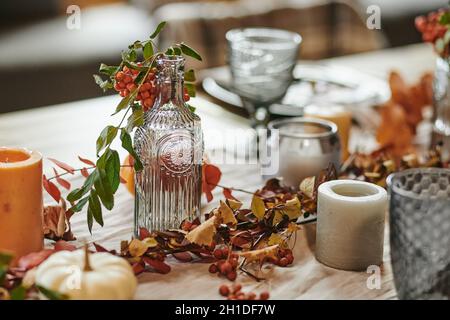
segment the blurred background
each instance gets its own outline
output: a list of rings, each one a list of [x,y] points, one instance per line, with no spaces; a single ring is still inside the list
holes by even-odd
[[[204,58],[204,63],[192,66],[198,68],[208,68],[225,64],[226,45],[224,35],[229,29],[238,27],[263,26],[287,29],[300,33],[303,38],[300,57],[305,60],[313,60],[417,43],[421,41],[419,33],[414,29],[414,17],[447,5],[447,0],[342,0],[338,1],[322,0],[205,0],[199,1],[169,0],[0,0],[0,90],[1,94],[0,113],[32,108],[99,96],[103,94],[93,81],[92,74],[97,72],[100,62],[116,64],[122,50],[135,40],[147,38],[159,21],[165,20],[169,22],[159,39],[161,45],[182,40],[198,50]],[[367,7],[374,4],[381,8],[381,30],[370,30],[366,27]],[[78,5],[81,9],[81,28],[70,30],[66,25],[68,16],[67,9],[70,5]]]

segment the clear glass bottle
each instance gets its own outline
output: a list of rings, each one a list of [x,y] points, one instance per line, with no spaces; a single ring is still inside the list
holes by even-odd
[[[438,143],[443,143],[442,154],[444,161],[450,160],[450,58],[444,59],[438,56],[437,60],[433,84],[434,106],[433,124],[432,145],[436,145]]]
[[[161,56],[157,61],[158,72],[157,79],[158,96],[153,107],[145,114],[144,125],[136,130],[134,140],[135,148],[145,168],[136,174],[135,219],[135,235],[141,226],[151,231],[178,228],[183,219],[191,219],[200,214],[201,182],[201,168],[203,152],[203,140],[200,119],[197,115],[190,111],[183,98],[184,93],[183,80],[184,58],[179,56]]]

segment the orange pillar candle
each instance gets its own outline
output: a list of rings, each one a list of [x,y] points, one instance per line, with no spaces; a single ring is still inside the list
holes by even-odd
[[[43,203],[42,180],[42,157],[40,153],[19,148],[10,148],[0,147],[0,251],[11,252],[14,256],[13,264],[15,264],[20,257],[29,253],[41,250],[43,246],[43,229],[42,225]]]
[[[341,160],[343,161],[347,158],[349,154],[348,147],[349,138],[351,126],[352,116],[351,112],[344,107],[339,105],[310,105],[305,108],[305,117],[309,117],[322,119],[334,122],[338,128],[338,134],[340,139],[341,145]]]

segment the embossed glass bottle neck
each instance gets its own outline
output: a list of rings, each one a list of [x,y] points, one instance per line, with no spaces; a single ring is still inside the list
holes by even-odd
[[[183,98],[184,92],[184,80],[183,76],[184,58],[179,56],[165,56],[157,60],[158,70],[158,75],[157,79],[158,89],[158,96],[156,104],[160,107],[170,102],[175,106],[184,107],[185,103]]]

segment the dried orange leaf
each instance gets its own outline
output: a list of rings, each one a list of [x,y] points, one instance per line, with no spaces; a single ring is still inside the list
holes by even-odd
[[[210,218],[188,233],[185,238],[190,242],[194,244],[203,245],[207,246],[211,244],[213,240],[214,235],[216,232],[215,222],[217,217],[215,215]]]
[[[289,220],[293,220],[298,218],[302,214],[301,209],[301,204],[297,196],[296,198],[291,199],[286,202],[285,207],[283,210],[283,213],[287,215],[289,218]]]
[[[142,240],[142,241],[147,247],[148,248],[153,248],[157,246],[158,244],[159,243],[155,240],[156,239],[152,237],[148,237]]]
[[[283,219],[283,213],[279,210],[275,210],[274,215],[273,221],[272,225],[274,226],[281,222]]]
[[[292,222],[290,224],[289,222],[287,229],[286,229],[288,233],[293,233],[300,229],[300,228],[296,223]]]
[[[313,175],[312,177],[308,177],[306,178],[301,182],[299,187],[301,192],[305,194],[307,197],[312,198],[314,194],[315,178]]]
[[[220,216],[222,219],[222,223],[226,224],[230,224],[234,227],[237,223],[237,221],[234,215],[232,210],[226,203],[221,200],[220,203],[218,210],[218,212]]]
[[[268,240],[267,245],[271,246],[276,245],[281,245],[284,241],[284,240],[280,235],[276,233],[272,233]]]
[[[48,205],[44,206],[43,213],[43,231],[44,235],[48,238],[55,239],[64,238],[65,233],[69,226],[69,222],[66,215],[66,204],[64,200],[60,198],[60,203],[57,205]]]
[[[229,207],[233,210],[236,211],[234,210],[239,210],[242,206],[243,205],[241,201],[231,199],[227,199],[226,202]]]
[[[252,199],[251,206],[251,210],[253,213],[258,219],[258,220],[262,220],[264,218],[265,212],[265,207],[263,199],[255,195],[254,195]]]
[[[128,247],[128,250],[131,256],[134,257],[139,257],[143,255],[147,250],[148,248],[146,244],[142,241],[138,239],[134,239],[129,243]]]
[[[249,251],[239,253],[240,256],[246,259],[247,262],[262,261],[266,258],[275,258],[277,254],[279,246],[280,245],[273,245],[268,247],[260,249]]]

